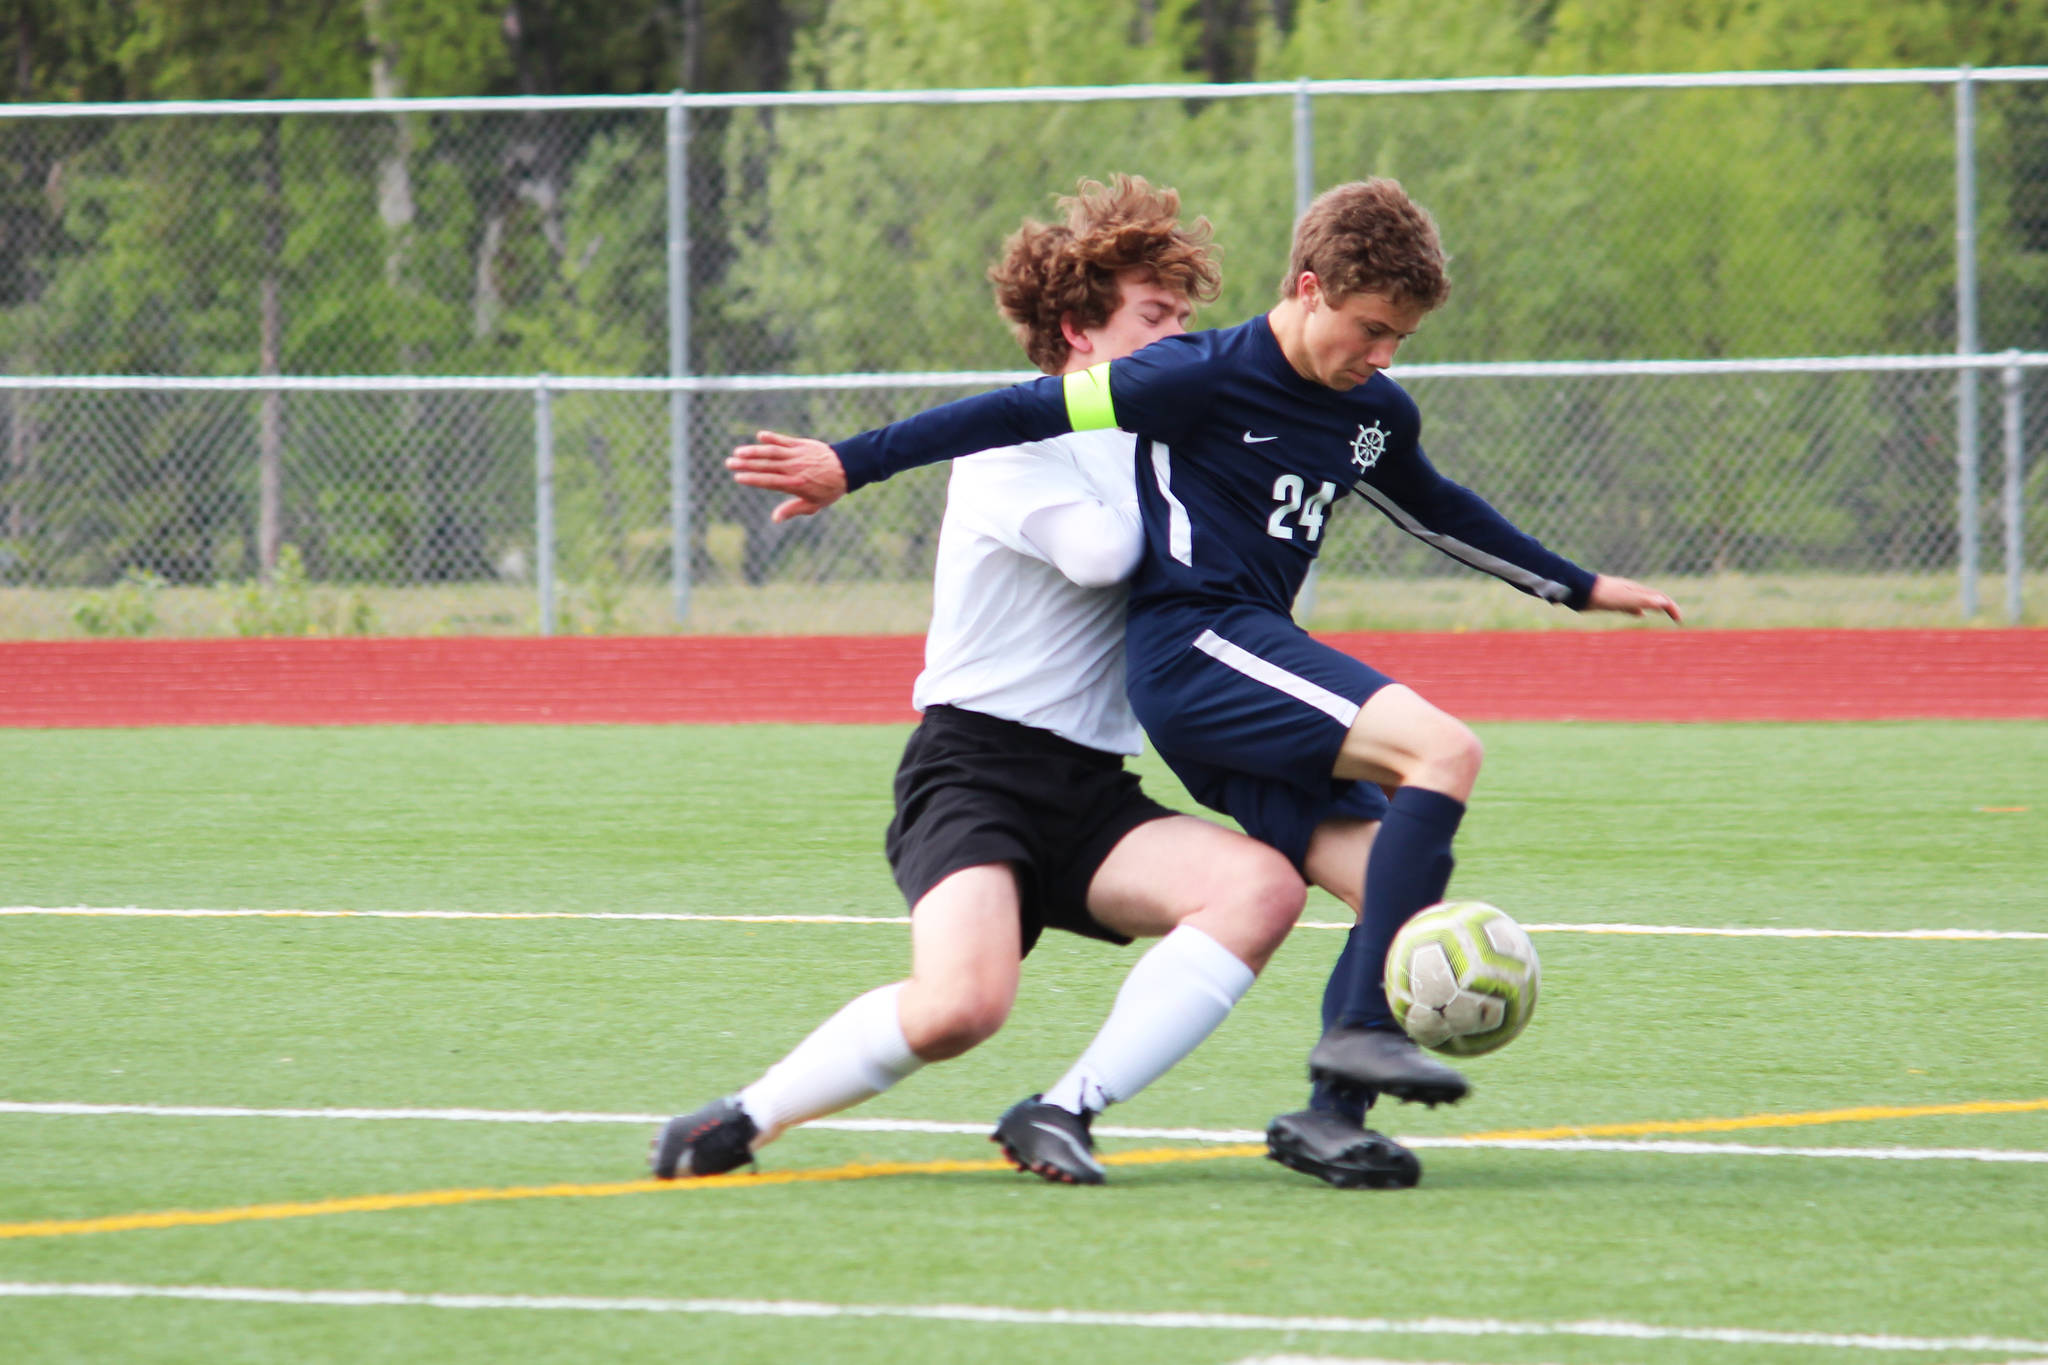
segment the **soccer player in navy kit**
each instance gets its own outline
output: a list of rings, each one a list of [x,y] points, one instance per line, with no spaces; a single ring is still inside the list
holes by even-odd
[[[1080,1059],[1048,1089],[1011,1107],[992,1135],[1015,1164],[1055,1182],[1101,1183],[1088,1125],[1097,1111],[1137,1093],[1217,1027],[1294,924],[1306,897],[1302,879],[1272,847],[1153,802],[1121,762],[1141,741],[1124,689],[1125,582],[1142,554],[1132,435],[1107,428],[980,454],[955,463],[939,540],[932,623],[913,701],[924,714],[899,766],[887,854],[912,912],[912,976],[854,999],[752,1084],[663,1125],[649,1155],[659,1178],[733,1170],[785,1130],[877,1095],[925,1064],[962,1054],[995,1032],[1012,1006],[1022,958],[1045,927],[1118,942],[1160,936],[1128,973],[1107,1020]],[[998,300],[1035,364],[1058,375],[1181,332],[1197,298],[1213,298],[1217,281],[1204,223],[1182,227],[1175,193],[1121,176],[1111,185],[1084,183],[1057,224],[1026,224],[993,272]],[[1354,1142],[1347,1170],[1359,1181],[1412,1185],[1420,1168],[1406,1148],[1374,1134]]]
[[[1132,586],[1128,640],[1130,701],[1156,746],[1198,799],[1227,813],[1315,876],[1315,835],[1332,820],[1370,818],[1373,787],[1391,792],[1364,866],[1358,920],[1333,968],[1323,1002],[1323,1034],[1310,1054],[1311,1109],[1276,1120],[1268,1139],[1275,1158],[1328,1179],[1321,1154],[1356,1125],[1378,1094],[1433,1104],[1465,1095],[1464,1077],[1421,1052],[1393,1023],[1381,985],[1386,947],[1402,922],[1444,895],[1453,864],[1451,844],[1480,769],[1482,746],[1468,727],[1384,674],[1311,638],[1291,620],[1292,602],[1320,546],[1332,505],[1354,493],[1436,548],[1544,600],[1578,609],[1680,615],[1669,596],[1630,580],[1588,572],[1519,531],[1477,495],[1438,474],[1422,452],[1417,406],[1382,370],[1449,290],[1435,224],[1392,180],[1342,185],[1320,196],[1299,221],[1281,300],[1268,314],[1232,328],[1165,339],[1130,357],[956,402],[831,446],[767,433],[728,460],[739,481],[790,493],[777,517],[813,512],[850,490],[899,470],[1001,444],[1112,426],[1135,432],[1146,554]]]

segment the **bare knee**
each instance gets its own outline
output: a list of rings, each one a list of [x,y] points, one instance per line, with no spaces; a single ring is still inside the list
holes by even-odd
[[[1014,991],[992,982],[929,982],[912,979],[901,997],[900,1010],[906,1041],[914,1054],[928,1063],[960,1056],[996,1034],[1004,1023],[1014,998]]]
[[[961,1055],[996,1033],[1002,1025],[1015,998],[1022,955],[1015,873],[1004,863],[963,868],[938,883],[919,900],[912,916],[913,964],[911,978],[899,999],[899,1015],[907,1044],[922,1060],[937,1061]]]
[[[1307,889],[1305,881],[1284,857],[1275,852],[1262,862],[1247,898],[1251,906],[1247,913],[1264,939],[1264,950],[1255,966],[1260,966],[1289,934],[1305,909]]]
[[[1202,912],[1184,921],[1202,929],[1256,971],[1261,970],[1298,920],[1306,904],[1306,884],[1284,857],[1265,845],[1250,844],[1218,870],[1218,894]]]
[[[1405,778],[1404,785],[1413,785],[1440,792],[1462,801],[1469,800],[1484,758],[1483,743],[1469,727],[1452,717],[1444,716],[1421,747],[1420,760]]]

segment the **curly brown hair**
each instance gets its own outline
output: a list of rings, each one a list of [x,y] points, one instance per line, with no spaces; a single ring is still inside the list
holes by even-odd
[[[1336,186],[1317,197],[1297,222],[1288,272],[1281,285],[1282,297],[1294,297],[1302,272],[1313,272],[1331,303],[1340,303],[1357,293],[1382,294],[1398,302],[1432,310],[1444,302],[1450,291],[1446,257],[1433,219],[1393,179],[1375,178]]]
[[[1007,241],[1002,259],[988,271],[999,309],[1010,321],[1031,362],[1047,373],[1058,373],[1072,353],[1060,326],[1064,317],[1078,330],[1104,325],[1123,300],[1116,276],[1127,270],[1144,270],[1156,282],[1197,302],[1213,302],[1221,288],[1208,219],[1179,223],[1180,198],[1173,188],[1154,187],[1140,176],[1117,174],[1109,185],[1083,178],[1074,194],[1056,201],[1065,221],[1051,225],[1029,220]]]

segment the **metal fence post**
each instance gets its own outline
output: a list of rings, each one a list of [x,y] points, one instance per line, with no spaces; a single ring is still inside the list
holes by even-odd
[[[1963,65],[1958,72],[1955,115],[1956,169],[1956,353],[1974,357],[1978,349],[1976,256],[1977,236],[1974,145],[1975,119],[1975,87],[1971,68]],[[1957,383],[1958,423],[1958,550],[1961,614],[1966,620],[1977,614],[1980,561],[1979,528],[1978,373],[1973,367],[1959,371]]]
[[[1306,211],[1314,196],[1314,142],[1312,97],[1310,79],[1304,76],[1298,79],[1293,99],[1294,205],[1296,221]],[[1317,597],[1317,562],[1312,562],[1300,588],[1294,606],[1294,619],[1305,624],[1314,613]]]
[[[666,147],[667,204],[667,287],[670,378],[679,379],[687,375],[690,366],[688,175],[687,145],[688,113],[679,90],[668,107]],[[691,394],[679,387],[670,390],[670,490],[673,618],[678,624],[687,620],[690,604],[692,555],[690,465]]]
[[[552,398],[547,374],[536,375],[535,396],[536,516],[536,580],[539,597],[539,634],[552,637],[556,629]]]
[[[1299,78],[1293,100],[1293,140],[1295,189],[1294,204],[1296,217],[1306,210],[1314,195],[1314,144],[1311,84],[1308,77]]]
[[[2011,624],[2018,624],[2022,620],[2024,559],[2023,508],[2024,447],[2022,370],[2017,363],[2009,363],[2003,372],[2005,457],[2003,498],[2004,550],[2006,573],[2006,617]],[[2016,361],[2019,352],[2010,349],[2006,354],[2008,361]]]

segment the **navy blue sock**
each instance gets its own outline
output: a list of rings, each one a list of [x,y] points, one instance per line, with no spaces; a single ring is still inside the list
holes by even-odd
[[[1319,1079],[1313,1082],[1309,1106],[1311,1110],[1336,1114],[1362,1127],[1365,1115],[1376,1098],[1376,1092],[1370,1088],[1324,1079]]]
[[[1441,793],[1413,786],[1397,789],[1368,854],[1363,911],[1349,935],[1326,988],[1323,1011],[1325,1026],[1395,1027],[1382,987],[1386,950],[1398,929],[1418,911],[1443,899],[1454,864],[1451,847],[1466,805]]]
[[[1335,1114],[1362,1126],[1364,1116],[1376,1098],[1376,1093],[1368,1088],[1324,1078],[1313,1079],[1308,1109]],[[1343,1003],[1350,975],[1349,964],[1357,955],[1357,936],[1347,935],[1344,947],[1334,965],[1322,999],[1322,1023],[1324,1032],[1334,1027]]]

